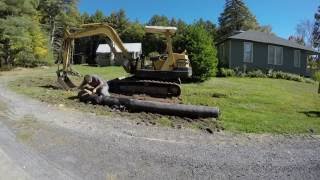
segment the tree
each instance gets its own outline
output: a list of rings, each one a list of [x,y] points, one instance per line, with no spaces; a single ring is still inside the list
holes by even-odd
[[[55,33],[56,33],[58,17],[62,14],[63,5],[63,1],[61,0],[41,0],[38,9],[40,12],[42,16],[41,19],[41,23],[47,25],[47,30],[49,33],[50,41],[52,47],[55,40]]]
[[[154,17],[153,15],[149,21],[148,21],[147,25],[152,26],[168,26],[170,25],[170,21],[169,18],[163,15],[162,16],[158,15],[154,15]]]
[[[198,26],[202,26],[210,35],[213,40],[217,39],[216,38],[217,31],[216,26],[215,24],[214,24],[210,21],[209,20],[205,21],[201,18],[195,23]]]
[[[53,49],[53,54],[57,59],[60,51],[63,37],[64,31],[67,27],[75,27],[79,25],[81,21],[80,15],[77,8],[78,0],[41,0],[37,8],[41,23],[48,33],[50,41],[50,45]]]
[[[81,24],[85,24],[90,23],[90,16],[87,12],[83,12],[85,13],[81,14],[80,19],[81,17]]]
[[[258,29],[258,31],[267,33],[272,34],[272,26],[270,25],[262,25],[264,26],[260,26]]]
[[[123,32],[122,39],[125,42],[133,43],[136,42],[142,42],[144,37],[145,33],[144,27],[138,22],[133,22],[135,23],[130,23],[130,24],[127,29]]]
[[[317,12],[316,12],[314,17],[315,19],[314,26],[312,34],[313,46],[317,49],[319,49],[320,47],[320,7],[319,5]]]
[[[122,9],[121,9],[117,12],[112,12],[108,18],[107,17],[107,22],[114,28],[115,28],[120,36],[121,37],[124,31],[128,28],[129,24],[129,21],[124,10]]]
[[[287,39],[290,41],[292,41],[304,46],[306,45],[306,44],[303,37],[299,36],[291,36]]]
[[[35,15],[37,12],[35,8],[37,5],[38,7],[39,1],[37,0],[1,0],[0,3],[0,18],[3,18],[7,16],[17,16],[26,15],[30,16],[31,15]]]
[[[320,93],[320,71],[316,71],[314,74],[314,79],[319,82],[318,91],[319,95]]]
[[[219,39],[223,39],[223,37],[227,37],[229,36],[236,31],[245,30],[257,30],[259,29],[259,25],[254,15],[252,15],[248,8],[242,0],[226,0],[225,8],[223,12],[221,14],[219,18],[219,32],[218,30]]]
[[[144,53],[148,55],[150,53],[155,52],[161,54],[165,52],[166,48],[166,46],[164,38],[162,35],[154,34],[147,33],[144,37],[143,40],[143,49]],[[155,15],[151,17],[147,24],[147,25],[152,26],[170,26],[170,21],[168,17],[161,15],[163,16],[157,15]],[[176,23],[172,21],[171,21],[171,23]]]
[[[88,22],[85,23],[102,23],[107,21],[107,19],[103,12],[100,10],[96,10],[96,12],[91,16],[90,17]],[[85,13],[84,15],[86,15]]]
[[[3,60],[6,65],[34,66],[40,64],[47,64],[48,62],[49,53],[48,42],[45,34],[41,27],[37,17],[37,13],[36,9],[39,4],[38,0],[27,0],[23,1],[19,0],[13,1],[8,0],[4,1],[1,1],[1,5],[5,8],[0,8],[0,15],[1,13],[0,22],[0,51],[1,65]]]
[[[301,21],[296,27],[296,37],[298,37],[298,41],[300,38],[300,42],[304,42],[304,46],[305,45],[312,47],[313,45],[313,33],[314,23],[312,21],[308,20],[303,20],[305,21]]]
[[[176,45],[182,49],[186,50],[192,65],[193,71],[193,78],[196,80],[204,80],[210,77],[215,75],[217,71],[217,58],[216,56],[217,52],[212,39],[210,35],[204,28],[204,27],[194,24],[188,26],[185,30],[181,36],[180,40],[177,40]]]

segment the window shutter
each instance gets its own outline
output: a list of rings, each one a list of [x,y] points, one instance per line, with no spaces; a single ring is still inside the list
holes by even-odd
[[[295,67],[299,68],[301,65],[301,51],[299,50],[295,50],[294,53],[294,67]]]
[[[275,49],[274,46],[269,45],[268,48],[268,64],[274,64],[275,53]]]
[[[253,43],[249,42],[244,42],[244,58],[243,56],[244,60],[242,61],[247,62],[253,62]]]

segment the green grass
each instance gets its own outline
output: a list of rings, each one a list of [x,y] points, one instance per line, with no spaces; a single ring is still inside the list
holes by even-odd
[[[320,134],[320,95],[317,94],[318,85],[291,81],[265,78],[261,79],[257,78],[213,78],[203,83],[194,83],[182,85],[182,100],[184,104],[189,104],[211,106],[215,106],[219,107],[222,113],[220,119],[225,130],[233,132],[260,133],[293,134],[306,134],[312,131],[317,134]],[[39,88],[42,86],[51,85],[55,80],[55,67],[47,69],[37,69],[25,76],[31,76],[31,81],[21,79],[11,83],[11,87],[16,91],[39,99],[54,104],[62,104],[77,109],[93,112],[104,115],[110,115],[111,111],[106,111],[105,107],[99,106],[88,105],[81,103],[75,103],[76,100],[67,99],[77,94],[74,92],[68,92],[46,88]],[[74,66],[73,68],[82,74],[96,74],[106,79],[112,79],[118,77],[127,75],[121,67],[102,67]],[[157,123],[163,126],[174,126],[176,122],[181,123],[182,119],[169,118],[164,116],[153,116],[149,119],[158,119]],[[209,120],[202,120],[198,123],[191,123],[187,126],[203,129],[214,126]],[[79,83],[82,78],[72,78],[75,82]],[[131,116],[131,113],[121,113],[127,116]],[[143,118],[144,115],[137,115]],[[133,114],[133,118],[138,117]]]
[[[75,65],[77,66],[72,66],[75,68],[72,68],[78,72],[83,75],[88,74],[95,74],[101,76],[103,79],[108,80],[114,79],[120,77],[126,76],[128,75],[124,70],[123,68],[118,66],[108,67],[101,67],[85,66]]]
[[[147,113],[134,113],[113,111],[108,107],[82,103],[76,98],[78,92],[74,91],[65,91],[60,89],[56,89],[57,85],[55,72],[57,67],[52,67],[47,69],[35,68],[37,69],[25,69],[21,71],[16,71],[6,72],[7,74],[18,77],[15,81],[10,82],[9,87],[16,92],[22,94],[38,99],[41,101],[54,105],[54,106],[65,107],[78,110],[84,112],[88,112],[111,117],[123,117],[137,122],[137,124],[154,125],[176,128],[184,127],[188,128],[205,130],[210,129],[214,131],[222,129],[220,123],[211,119],[204,119],[197,121],[191,121],[187,119],[176,117],[162,116],[162,115]],[[83,75],[88,74],[96,74],[105,79],[111,79],[128,75],[123,69],[122,67],[103,67],[77,66],[73,66],[73,69]],[[69,76],[75,84],[80,84],[82,78]]]
[[[306,113],[311,112],[320,113],[320,95],[317,94],[317,84],[312,84],[283,80],[274,79],[244,78],[213,78],[206,82],[198,84],[191,84],[183,85],[183,93],[182,98],[184,103],[191,104],[214,106],[218,106],[222,113],[221,119],[226,130],[239,132],[256,133],[308,133],[311,129],[318,134],[320,133],[320,117],[315,115],[314,117],[308,117]]]

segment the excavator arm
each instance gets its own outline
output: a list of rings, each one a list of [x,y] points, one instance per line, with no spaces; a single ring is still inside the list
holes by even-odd
[[[91,24],[85,24],[80,26],[80,29],[76,30],[73,33],[66,29],[64,36],[61,56],[63,65],[62,69],[58,69],[57,73],[58,77],[58,83],[65,89],[75,88],[75,86],[70,80],[67,76],[67,74],[75,74],[71,68],[71,62],[74,40],[76,39],[98,35],[100,35],[110,39],[120,49],[127,60],[123,65],[125,71],[129,73],[133,73],[134,69],[132,63],[132,58],[129,54],[118,34],[112,27],[106,24],[98,23],[93,23]]]

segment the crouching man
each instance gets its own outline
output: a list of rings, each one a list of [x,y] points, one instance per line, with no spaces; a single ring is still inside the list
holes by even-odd
[[[109,88],[107,82],[106,82],[99,77],[100,76],[94,75],[85,75],[83,81],[79,87],[80,89],[85,91],[89,94],[95,94],[99,96],[110,96],[109,92]]]

